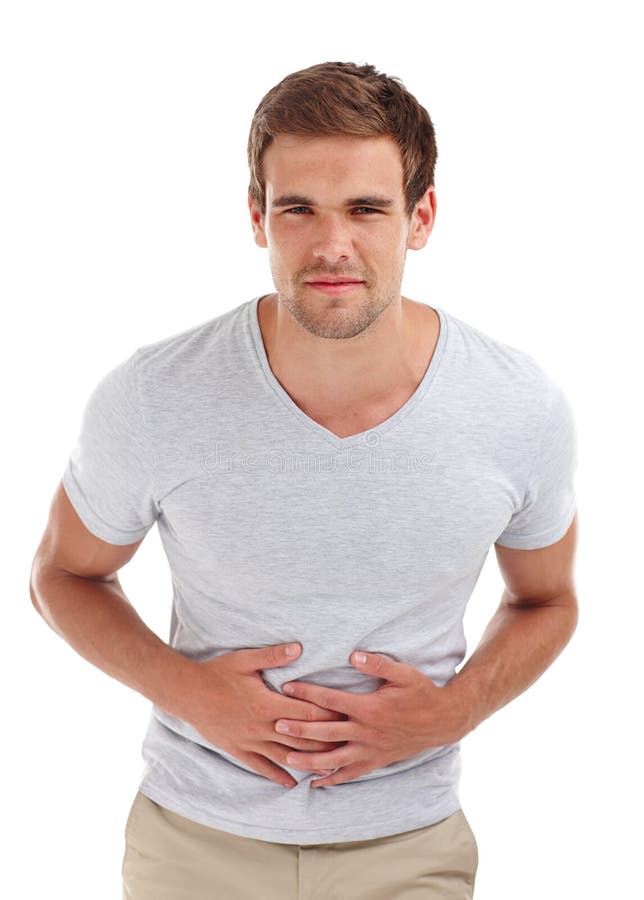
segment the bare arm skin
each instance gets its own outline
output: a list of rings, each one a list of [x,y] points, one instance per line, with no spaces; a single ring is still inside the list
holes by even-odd
[[[109,675],[137,691],[173,715],[178,715],[176,684],[185,681],[190,661],[163,642],[142,620],[124,593],[116,573],[132,558],[142,541],[120,546],[102,541],[86,529],[69,500],[61,482],[58,486],[51,504],[48,524],[33,561],[30,580],[30,593],[33,604],[48,624],[83,657]]]
[[[497,559],[505,584],[500,605],[487,627],[476,649],[460,672],[449,682],[448,687],[466,711],[470,731],[533,684],[562,651],[574,633],[578,619],[578,609],[573,577],[574,558],[577,536],[577,518],[576,514],[565,536],[552,545],[540,549],[522,550],[495,545]]]
[[[497,556],[505,583],[501,604],[485,630],[480,643],[461,671],[442,687],[405,663],[393,662],[379,653],[367,653],[365,662],[353,661],[362,672],[384,680],[385,684],[370,694],[358,695],[300,681],[290,682],[294,695],[348,715],[348,721],[335,723],[310,723],[287,720],[290,735],[344,739],[345,745],[329,753],[288,753],[287,761],[307,771],[333,765],[334,773],[312,782],[312,787],[327,787],[341,784],[366,773],[428,749],[461,740],[487,718],[530,686],[556,658],[574,633],[578,615],[572,572],[576,532],[576,516],[564,538],[547,547],[533,550],[517,550],[496,545]]]
[[[122,547],[100,540],[87,529],[70,502],[61,481],[52,500],[48,524],[33,561],[30,580],[30,596],[35,607],[52,629],[93,665],[138,692],[169,713],[193,725],[209,741],[234,755],[267,778],[289,787],[298,783],[278,765],[285,764],[288,751],[294,749],[326,750],[335,748],[339,743],[276,735],[274,722],[284,714],[312,721],[340,720],[342,715],[307,701],[288,698],[268,688],[260,674],[263,669],[290,665],[295,659],[286,655],[286,644],[237,650],[202,662],[188,658],[161,640],[141,619],[126,596],[115,573],[131,559],[143,540]],[[303,651],[299,644],[296,657]]]

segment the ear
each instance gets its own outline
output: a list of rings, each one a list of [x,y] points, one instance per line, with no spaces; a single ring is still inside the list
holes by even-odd
[[[264,227],[264,219],[259,210],[249,191],[248,198],[248,203],[255,242],[256,242],[258,246],[265,248],[268,246]]]
[[[409,230],[407,246],[410,249],[419,250],[425,246],[430,235],[434,224],[436,213],[436,194],[434,186],[430,186],[416,205],[412,214]]]

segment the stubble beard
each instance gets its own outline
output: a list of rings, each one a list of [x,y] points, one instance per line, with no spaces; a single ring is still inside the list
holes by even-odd
[[[291,287],[285,290],[278,290],[278,300],[291,314],[299,325],[315,336],[335,340],[353,338],[365,331],[389,306],[397,295],[393,293],[383,294],[372,289],[366,284],[356,289],[361,295],[361,299],[350,294],[331,297],[304,285]]]

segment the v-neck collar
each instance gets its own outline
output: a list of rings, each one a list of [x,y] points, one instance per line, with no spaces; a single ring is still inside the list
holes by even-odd
[[[259,301],[269,294],[256,297],[247,305],[248,323],[258,360],[267,383],[279,399],[299,421],[335,447],[344,447],[360,442],[370,442],[370,435],[387,431],[396,425],[418,405],[425,395],[439,367],[447,343],[448,333],[447,315],[441,308],[433,307],[440,318],[440,330],[431,360],[417,388],[404,405],[385,420],[371,428],[343,438],[321,425],[305,413],[293,400],[274,375],[269,363],[260,328],[257,312]]]

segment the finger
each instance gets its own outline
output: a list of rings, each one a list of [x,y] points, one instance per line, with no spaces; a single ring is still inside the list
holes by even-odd
[[[359,763],[355,763],[341,768],[326,777],[311,780],[310,787],[325,787],[348,782],[367,772],[372,771],[372,767]]]
[[[290,748],[280,745],[270,744],[266,742],[264,755],[255,754],[255,758],[263,764],[261,768],[253,762],[252,766],[255,770],[286,787],[294,787],[298,782],[283,767],[287,766],[286,758],[287,752]],[[313,770],[314,774],[326,775],[332,773],[333,767],[324,767]],[[273,763],[280,763],[270,770],[268,766],[273,766]],[[269,771],[278,773],[277,775],[269,774]]]
[[[280,705],[277,715],[286,715],[294,719],[310,721],[346,721],[347,717],[340,713],[330,709],[326,709],[309,701],[301,699],[292,699],[286,695],[280,695],[282,701],[287,701],[289,705],[285,708]]]
[[[324,752],[336,749],[340,746],[343,746],[345,742],[331,742],[317,741],[295,737],[291,735],[280,735],[275,732],[272,736],[271,743],[275,743],[282,747],[286,746],[289,749],[298,750],[309,752]]]
[[[306,722],[288,719],[278,719],[274,726],[276,732],[291,736],[326,742],[357,740],[357,731],[356,724],[352,721],[324,721]]]
[[[291,664],[302,653],[302,645],[298,642],[267,646],[262,648],[245,648],[231,652],[232,664],[247,672],[286,666]],[[292,646],[294,647],[293,655],[287,654],[287,649]]]
[[[282,690],[287,696],[309,701],[319,706],[351,715],[358,716],[360,709],[364,709],[365,695],[359,695],[319,685],[298,681],[294,681],[283,685]]]
[[[396,684],[405,684],[418,675],[418,671],[407,664],[393,660],[386,655],[377,653],[367,653],[358,651],[351,654],[350,661],[355,668],[371,676]]]
[[[290,750],[294,750],[308,752],[326,752],[337,749],[341,746],[344,746],[344,742],[328,742],[314,741],[287,736],[280,736],[275,733],[273,741]]]
[[[332,751],[308,753],[304,752],[294,751],[289,752],[286,756],[286,765],[298,769],[308,771],[312,770],[336,768],[350,763],[355,761],[351,753],[347,754],[347,745]]]
[[[290,774],[261,754],[254,752],[242,752],[238,754],[238,758],[250,766],[253,770],[271,780],[285,787],[293,787],[298,783]]]

